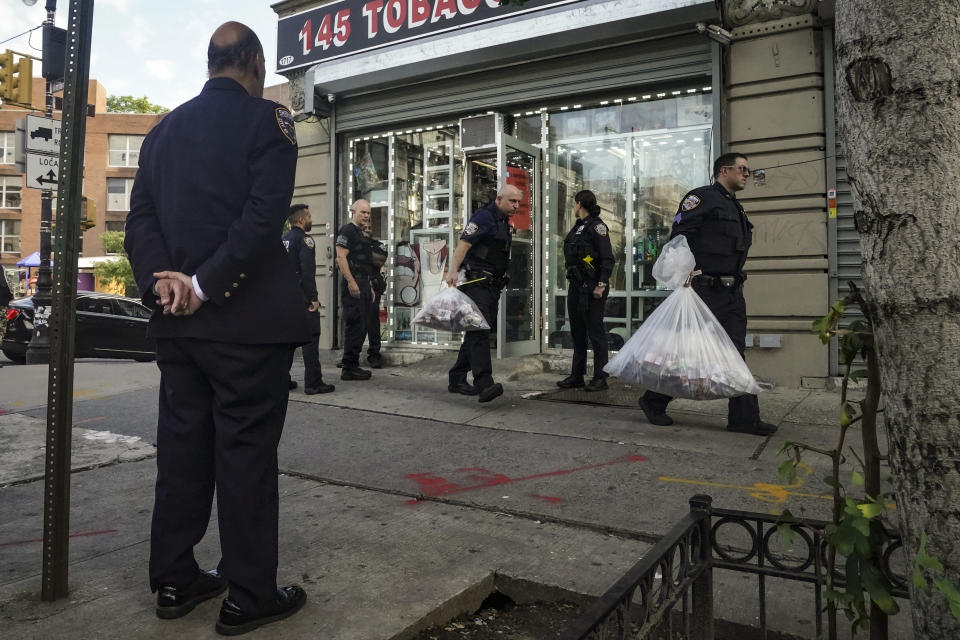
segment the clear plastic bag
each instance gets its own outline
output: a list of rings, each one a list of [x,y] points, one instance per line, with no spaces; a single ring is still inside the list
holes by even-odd
[[[659,283],[676,288],[649,317],[604,368],[606,372],[651,390],[675,397],[702,400],[732,397],[748,393],[755,394],[761,391],[737,349],[715,316],[693,289],[684,285],[696,263],[685,237],[679,236],[665,245],[652,271]]]
[[[434,329],[456,332],[474,330],[489,330],[490,326],[484,318],[479,309],[472,299],[457,288],[447,288],[442,289],[428,300],[414,318],[412,322],[418,325]]]

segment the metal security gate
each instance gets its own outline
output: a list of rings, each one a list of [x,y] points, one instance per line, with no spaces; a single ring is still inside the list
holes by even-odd
[[[460,116],[502,109],[508,105],[529,104],[542,100],[554,100],[575,95],[603,93],[650,83],[664,83],[679,79],[699,77],[711,83],[713,57],[710,41],[696,34],[636,43],[459,75],[372,92],[354,93],[338,97],[336,125],[337,132],[352,132],[453,115]]]

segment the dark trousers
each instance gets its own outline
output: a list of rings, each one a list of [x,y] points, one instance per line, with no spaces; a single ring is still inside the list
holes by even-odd
[[[586,372],[587,350],[588,337],[594,354],[593,378],[598,379],[608,377],[603,368],[608,362],[608,343],[603,322],[605,304],[607,296],[606,288],[601,299],[593,298],[593,289],[571,282],[568,289],[567,308],[574,348],[571,374],[575,376],[584,376]]]
[[[500,288],[483,282],[462,286],[461,291],[468,295],[477,305],[481,313],[491,328],[490,330],[475,330],[466,332],[455,363],[448,374],[450,384],[466,382],[468,372],[472,372],[474,385],[478,390],[482,390],[494,384],[489,338],[491,331],[496,331],[496,325],[500,295]]]
[[[741,287],[727,289],[717,288],[694,284],[694,289],[715,315],[743,357],[745,349],[745,341],[747,320],[745,300],[743,296]],[[759,419],[759,403],[756,395],[746,394],[728,399],[728,423],[741,424],[755,424]],[[647,390],[642,399],[657,413],[665,412],[666,408],[673,397]]]
[[[355,279],[360,291],[359,299],[350,295],[346,280],[342,280],[341,293],[344,327],[344,348],[342,360],[344,368],[359,367],[359,357],[367,332],[367,326],[372,303],[371,296],[371,290],[368,277],[355,275]]]
[[[200,569],[193,551],[206,532],[216,489],[221,556],[218,570],[229,582],[229,595],[242,609],[255,611],[276,599],[278,552],[278,475],[277,448],[286,415],[291,347],[287,345],[246,345],[183,338],[157,340],[157,363],[161,373],[157,438],[157,471],[149,567],[151,589],[163,584],[184,585],[195,579]]]
[[[311,340],[302,346],[302,354],[305,374],[304,379],[304,386],[307,388],[320,386],[323,382],[321,365],[319,359],[319,336],[312,336]]]
[[[368,358],[373,357],[379,357],[381,348],[381,337],[380,310],[381,294],[377,294],[372,303],[367,322],[367,332],[368,346],[367,350]]]

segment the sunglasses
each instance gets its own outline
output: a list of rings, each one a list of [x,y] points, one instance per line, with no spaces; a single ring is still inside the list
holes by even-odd
[[[724,168],[734,168],[740,173],[744,175],[749,177],[751,174],[751,170],[747,167],[743,166],[729,165],[725,165]]]

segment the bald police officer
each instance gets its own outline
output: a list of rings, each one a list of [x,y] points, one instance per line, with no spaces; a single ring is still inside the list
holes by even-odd
[[[703,273],[693,278],[692,286],[718,319],[743,357],[747,322],[745,301],[742,290],[746,276],[743,269],[752,240],[753,228],[735,194],[744,188],[751,173],[747,157],[736,153],[727,153],[716,159],[713,169],[714,184],[695,189],[687,194],[681,202],[672,227],[671,239],[679,235],[685,236],[696,260],[696,268]],[[775,433],[777,427],[760,419],[757,395],[745,394],[728,400],[728,431],[765,436]],[[665,426],[674,423],[665,410],[672,397],[648,390],[640,399],[640,405],[648,420],[655,425]]]
[[[302,297],[280,237],[293,192],[298,145],[292,116],[284,106],[262,99],[266,71],[262,46],[256,35],[243,24],[228,22],[217,29],[208,45],[208,80],[199,95],[166,115],[144,138],[126,226],[125,245],[144,304],[154,309],[147,332],[157,343],[157,363],[161,373],[157,436],[157,477],[150,545],[150,586],[158,592],[156,612],[160,618],[179,618],[229,586],[215,629],[220,634],[238,635],[297,612],[307,597],[298,585],[277,588],[278,540],[278,445],[286,414],[291,349],[311,338]],[[201,572],[193,552],[208,526],[216,490],[221,558],[217,572]]]
[[[518,210],[523,194],[517,187],[506,185],[499,190],[495,200],[473,214],[461,235],[451,261],[446,281],[449,286],[457,286],[461,264],[465,270],[465,284],[459,288],[474,301],[491,329],[466,331],[456,362],[449,372],[448,391],[465,395],[477,395],[480,402],[488,402],[503,394],[503,386],[493,380],[489,340],[490,333],[495,330],[501,291],[506,286],[513,230],[508,221]],[[473,385],[467,384],[467,372],[473,372]]]
[[[312,228],[312,218],[308,206],[304,204],[293,204],[288,219],[291,228],[281,237],[296,273],[313,334],[311,340],[302,346],[302,355],[304,363],[304,394],[309,395],[334,392],[335,385],[324,383],[319,358],[319,341],[321,322],[316,281],[315,242],[308,233]]]

